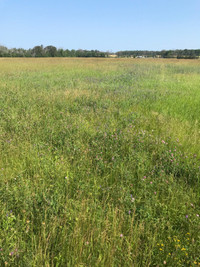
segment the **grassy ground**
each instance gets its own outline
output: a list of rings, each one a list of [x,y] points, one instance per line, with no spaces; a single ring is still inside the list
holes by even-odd
[[[0,61],[0,266],[176,266],[191,266],[200,265],[200,134],[200,61],[185,60],[135,59],[2,59]]]

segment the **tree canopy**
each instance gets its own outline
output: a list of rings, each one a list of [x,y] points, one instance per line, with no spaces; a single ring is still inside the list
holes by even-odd
[[[16,48],[9,49],[4,46],[0,46],[0,57],[108,57],[114,54],[115,56],[120,57],[151,57],[172,58],[176,58],[193,59],[200,58],[200,49],[194,49],[174,50],[151,51],[145,50],[122,51],[114,53],[105,52],[97,50],[83,50],[81,49],[77,50],[71,49],[73,50],[59,48],[58,50],[55,46],[50,45],[45,47],[42,45],[39,46],[36,46],[30,49]]]

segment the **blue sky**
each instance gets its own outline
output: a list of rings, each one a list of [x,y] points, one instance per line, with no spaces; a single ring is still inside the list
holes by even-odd
[[[200,48],[200,0],[125,0],[121,1],[115,0],[41,0],[0,0],[0,44],[10,48],[14,47],[31,48],[37,45],[53,45],[59,48],[70,49],[96,49],[104,51],[135,50],[151,50],[195,48]]]

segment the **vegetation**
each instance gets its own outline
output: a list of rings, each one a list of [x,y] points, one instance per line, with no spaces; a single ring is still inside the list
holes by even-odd
[[[35,46],[34,48],[26,50],[21,48],[17,49],[16,48],[10,49],[0,45],[0,57],[104,57],[108,57],[114,55],[118,57],[156,57],[165,58],[192,59],[196,59],[200,57],[200,49],[193,50],[189,49],[181,50],[174,50],[152,51],[142,51],[138,50],[134,51],[121,51],[114,53],[107,52],[103,52],[96,50],[84,50],[80,49],[78,50],[58,49],[54,46],[49,46],[45,47],[43,45],[39,46]]]
[[[56,47],[52,46],[43,47],[43,45],[40,46],[35,46],[34,48],[26,50],[21,48],[20,49],[12,48],[14,49],[9,49],[3,46],[0,46],[0,57],[105,57],[109,54],[105,52],[101,52],[97,50],[90,50],[92,51],[79,49],[80,50],[71,50],[57,49]]]
[[[175,58],[182,59],[180,58],[187,59],[195,59],[200,57],[200,49],[193,50],[191,49],[185,49],[183,50],[171,50],[153,51],[120,51],[116,53],[119,57],[152,57],[171,58]]]
[[[200,98],[200,64],[197,60],[117,59],[52,59],[10,59],[1,58],[0,63],[0,233],[0,266],[168,266],[194,266],[200,264],[200,142],[199,108]]]

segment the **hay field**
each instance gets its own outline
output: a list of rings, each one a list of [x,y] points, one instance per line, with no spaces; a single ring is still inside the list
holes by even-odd
[[[93,59],[69,58],[23,59],[0,58],[0,266],[7,266],[145,266],[194,266],[200,264],[200,123],[200,60],[126,59]]]

